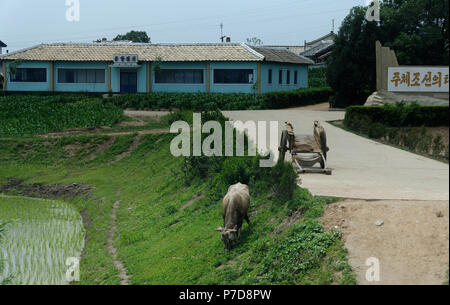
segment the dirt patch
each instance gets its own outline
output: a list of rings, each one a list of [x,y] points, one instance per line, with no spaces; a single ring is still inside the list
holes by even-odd
[[[278,236],[280,234],[288,228],[301,220],[303,213],[303,211],[302,210],[298,210],[291,215],[287,217],[284,218],[275,232]]]
[[[342,231],[345,246],[348,250],[348,258],[350,263],[357,275],[358,283],[366,285],[381,284],[393,285],[400,284],[442,284],[446,279],[446,272],[449,268],[449,201],[410,201],[388,200],[371,201],[361,200],[346,200],[328,206],[322,219],[325,228],[329,230],[337,228]],[[367,282],[366,273],[369,267],[365,265],[367,258],[376,257],[380,263],[380,282]]]
[[[439,135],[443,138],[442,139],[444,146],[448,146],[449,144],[449,128],[447,127],[430,127],[426,129],[433,137],[433,138]]]
[[[141,141],[141,135],[139,134],[135,137],[134,137],[133,141],[128,150],[116,156],[115,162],[117,162],[130,155],[139,145]]]
[[[125,115],[133,118],[139,120],[158,120],[162,117],[170,113],[169,111],[154,111],[138,110],[126,109],[124,112]]]
[[[179,211],[181,211],[187,208],[193,204],[201,200],[206,196],[204,195],[199,195],[201,196],[196,196],[196,197],[192,199],[180,208]]]
[[[83,131],[68,132],[70,131],[56,133],[52,133],[44,135],[40,135],[39,137],[46,138],[58,138],[70,136],[107,136],[114,137],[133,134],[138,133],[139,135],[154,134],[159,134],[170,133],[170,129],[166,128],[154,129],[143,130],[137,131],[125,131],[123,132],[119,131],[115,132],[111,132],[111,128],[107,127],[103,127],[99,128],[89,130]],[[87,131],[91,131],[88,134]]]
[[[47,138],[60,137],[74,135],[78,135],[83,133],[90,132],[103,129],[105,128],[101,127],[93,127],[91,128],[78,128],[68,129],[62,132],[55,132],[42,135],[39,135],[39,137]]]
[[[74,156],[77,152],[83,149],[84,150],[89,148],[90,144],[69,144],[64,147],[64,149],[70,157]]]
[[[74,184],[63,185],[61,184],[49,185],[41,183],[25,184],[25,180],[21,179],[14,178],[10,178],[6,183],[0,186],[0,193],[17,192],[23,196],[39,198],[46,198],[57,199],[59,198],[68,199],[76,197],[80,195],[88,195],[93,188],[84,184],[72,183]]]
[[[118,124],[118,126],[125,127],[139,127],[144,126],[148,124],[149,123],[141,120],[137,120],[139,121],[124,121]]]
[[[96,147],[95,150],[86,157],[87,160],[90,161],[94,160],[99,154],[101,154],[110,147],[114,142],[116,137],[110,136],[110,138],[106,141]]]
[[[108,250],[113,260],[114,265],[119,272],[118,276],[121,280],[120,285],[128,285],[129,277],[126,269],[118,258],[117,250],[114,245],[114,238],[117,231],[117,211],[120,205],[120,201],[118,200],[114,203],[110,218],[110,228],[108,232],[107,243]]]

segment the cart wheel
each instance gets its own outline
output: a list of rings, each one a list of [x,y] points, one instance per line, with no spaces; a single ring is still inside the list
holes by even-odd
[[[325,152],[324,154],[320,161],[320,167],[323,169],[325,169],[325,164],[324,160],[325,156]]]
[[[279,155],[279,161],[284,161],[285,159],[285,155],[288,149],[287,146],[288,137],[288,133],[285,129],[282,133],[281,138],[279,149],[278,149],[280,154]]]

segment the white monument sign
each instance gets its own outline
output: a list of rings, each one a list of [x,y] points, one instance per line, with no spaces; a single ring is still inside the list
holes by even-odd
[[[449,92],[449,67],[401,67],[388,67],[388,91],[393,92]]]

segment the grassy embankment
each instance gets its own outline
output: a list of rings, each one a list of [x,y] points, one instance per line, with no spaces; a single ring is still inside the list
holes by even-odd
[[[256,169],[250,158],[235,158],[217,161],[217,167],[201,177],[186,177],[186,159],[173,157],[169,150],[172,134],[150,134],[141,136],[135,148],[129,151],[138,135],[130,134],[119,136],[98,135],[70,136],[52,139],[32,137],[0,140],[0,186],[6,184],[11,177],[23,179],[28,186],[38,182],[47,185],[81,183],[94,188],[87,193],[73,197],[62,197],[82,213],[87,235],[81,263],[81,284],[118,284],[120,280],[108,251],[106,242],[110,226],[110,215],[115,201],[120,200],[114,244],[118,251],[118,256],[126,268],[132,284],[352,284],[356,282],[348,264],[339,231],[326,233],[318,221],[327,203],[337,200],[332,198],[313,198],[307,190],[296,187],[291,200],[274,197],[271,185],[280,186],[275,170]],[[227,185],[242,179],[249,179],[252,198],[250,214],[251,226],[244,224],[240,242],[232,252],[226,252],[215,228],[222,225],[220,200]],[[24,186],[7,191],[14,195],[24,194]],[[126,156],[117,162],[117,156],[127,152]],[[250,179],[257,172],[259,179]]]

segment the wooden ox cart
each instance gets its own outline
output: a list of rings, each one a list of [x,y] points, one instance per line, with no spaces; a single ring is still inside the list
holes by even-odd
[[[332,170],[327,167],[327,153],[328,151],[326,135],[325,131],[319,122],[315,120],[314,125],[314,135],[305,135],[295,134],[292,125],[286,121],[285,125],[285,129],[282,133],[279,149],[280,154],[278,159],[284,161],[286,152],[290,152],[293,163],[300,173],[323,173],[328,175],[332,175]],[[319,162],[321,168],[313,166]]]

